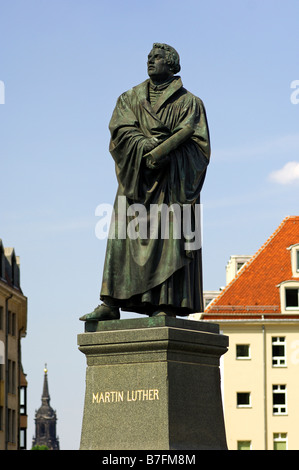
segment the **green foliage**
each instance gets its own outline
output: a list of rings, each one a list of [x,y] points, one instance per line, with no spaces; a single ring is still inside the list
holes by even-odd
[[[49,450],[49,448],[45,445],[35,445],[37,446],[33,446],[31,450]]]

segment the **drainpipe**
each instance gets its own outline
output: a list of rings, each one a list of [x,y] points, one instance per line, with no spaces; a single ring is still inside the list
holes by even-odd
[[[262,327],[263,345],[263,380],[264,402],[264,448],[266,451],[268,446],[267,425],[267,371],[266,366],[267,368],[266,357],[266,333],[265,326],[263,323]],[[264,316],[262,316],[262,319],[264,319]]]
[[[5,300],[6,304],[6,308],[5,335],[5,389],[4,398],[5,400],[4,405],[5,427],[5,450],[9,449],[8,448],[8,428],[9,430],[8,421],[8,381],[9,377],[8,370],[8,317],[9,319],[8,310],[8,304],[9,300],[13,297],[13,294],[11,294]]]

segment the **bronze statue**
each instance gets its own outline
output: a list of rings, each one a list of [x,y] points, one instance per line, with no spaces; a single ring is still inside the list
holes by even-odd
[[[182,224],[181,216],[186,207],[191,208],[191,223],[194,234],[196,223],[196,207],[200,202],[200,194],[210,156],[209,130],[203,102],[184,88],[180,77],[176,75],[180,70],[179,54],[172,47],[165,44],[155,43],[149,55],[147,64],[149,79],[127,91],[119,97],[109,125],[111,138],[109,150],[116,164],[116,173],[119,185],[114,206],[114,215],[111,225],[112,235],[108,239],[100,298],[103,303],[92,312],[83,316],[81,321],[120,319],[120,309],[150,315],[186,316],[193,312],[203,311],[201,246],[190,248],[183,236],[175,236],[175,224]],[[162,219],[159,209],[155,229],[141,232],[142,221],[149,228],[151,208],[169,207],[179,208],[176,218],[170,210],[167,219],[169,223],[168,237],[161,235]],[[127,229],[133,214],[132,207],[144,215],[138,219],[140,233],[136,236],[129,236]]]

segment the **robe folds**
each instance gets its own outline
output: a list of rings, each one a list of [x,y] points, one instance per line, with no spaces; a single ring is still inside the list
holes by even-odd
[[[109,150],[115,162],[118,187],[107,246],[100,297],[106,304],[118,306],[124,310],[151,315],[155,311],[166,306],[176,313],[183,316],[193,312],[203,311],[202,284],[201,246],[194,249],[188,249],[183,229],[178,237],[173,224],[178,223],[179,217],[169,217],[168,236],[161,236],[161,218],[156,218],[155,237],[150,231],[150,211],[152,207],[162,207],[161,204],[178,208],[182,216],[184,207],[191,208],[191,224],[195,230],[196,207],[200,201],[200,194],[210,156],[210,146],[209,133],[205,109],[202,101],[184,88],[180,79],[177,75],[152,107],[149,100],[149,79],[119,96],[109,126],[111,137]],[[193,135],[168,155],[165,165],[154,169],[147,168],[145,156],[147,140],[154,137],[161,143],[187,125],[194,130]],[[140,229],[139,236],[128,236],[128,224],[133,221],[136,226],[136,235]],[[142,205],[142,209],[138,213],[138,205]],[[133,217],[132,207],[137,211]],[[144,226],[149,229],[145,234]]]

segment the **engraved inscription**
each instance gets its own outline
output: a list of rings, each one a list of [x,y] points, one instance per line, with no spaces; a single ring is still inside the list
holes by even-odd
[[[151,401],[155,401],[159,400],[159,389],[139,389],[138,390],[114,391],[92,392],[92,403],[104,404],[111,403],[130,402]]]

